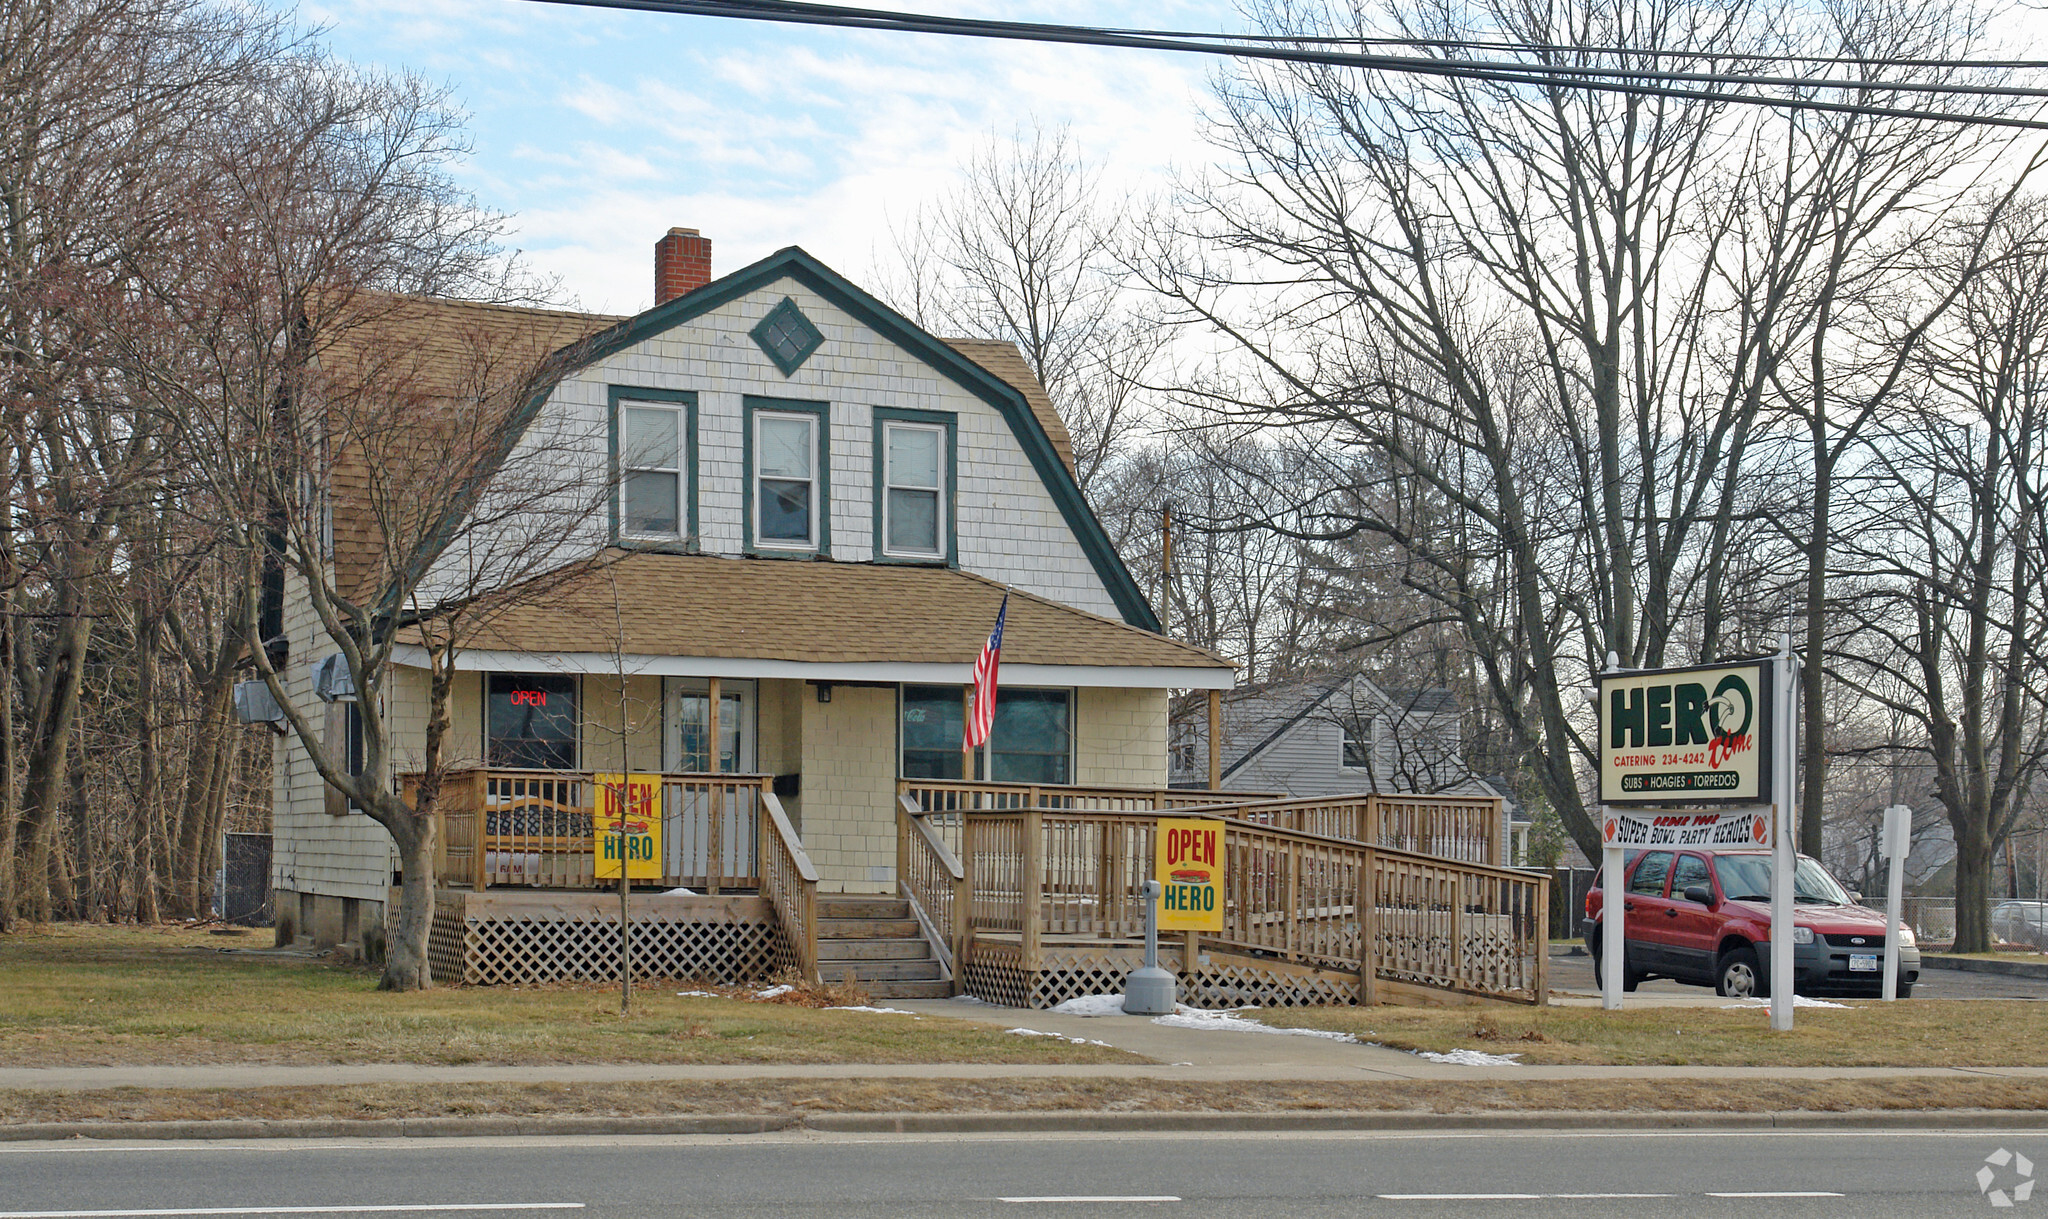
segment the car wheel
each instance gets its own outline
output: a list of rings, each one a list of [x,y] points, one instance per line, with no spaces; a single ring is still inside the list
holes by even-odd
[[[1622,988],[1624,992],[1635,992],[1645,976],[1637,971],[1625,969],[1622,978]],[[1604,991],[1605,987],[1602,954],[1596,950],[1593,954],[1593,963],[1597,989]]]
[[[1716,972],[1716,989],[1718,995],[1740,999],[1769,997],[1769,984],[1759,965],[1759,959],[1753,946],[1744,945],[1728,951],[1720,957]]]
[[[1898,983],[1896,987],[1896,997],[1901,1000],[1910,998],[1913,990],[1913,984],[1909,983]]]

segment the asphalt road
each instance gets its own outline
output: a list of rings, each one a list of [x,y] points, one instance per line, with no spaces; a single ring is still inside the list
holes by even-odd
[[[1924,968],[1913,992],[1913,998],[1968,999],[2048,999],[2048,979],[2033,979],[1954,970]],[[1597,993],[1590,956],[1569,956],[1566,949],[1552,949],[1550,985],[1555,989]],[[1638,993],[1700,996],[1713,993],[1707,988],[1660,980],[1642,983]],[[2044,1194],[2043,1211],[2048,1215],[2048,1194]]]
[[[1781,1219],[1982,1216],[1997,1213],[1975,1177],[1989,1155],[2017,1152],[2048,1176],[2048,1118],[2037,1129],[1953,1134],[1823,1133],[1661,1134],[1581,1131],[1516,1134],[906,1137],[599,1138],[570,1140],[431,1140],[125,1145],[0,1145],[0,1219],[111,1219],[115,1216],[371,1214],[639,1217],[817,1216],[1008,1217],[1180,1216],[1571,1216],[1575,1218],[1684,1214]],[[2006,1155],[1990,1184],[2011,1194],[2022,1180],[2017,1159]],[[2048,1208],[2046,1197],[2019,1200],[2012,1214]]]

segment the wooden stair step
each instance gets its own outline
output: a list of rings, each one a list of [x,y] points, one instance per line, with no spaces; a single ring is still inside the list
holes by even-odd
[[[860,939],[921,937],[921,929],[915,918],[885,919],[863,918],[835,918],[821,917],[818,922],[818,935],[820,939]]]
[[[873,981],[936,981],[942,977],[942,968],[937,960],[914,961],[865,960],[859,961],[831,961],[821,960],[818,965],[819,976],[827,983],[843,981],[850,972],[856,982],[864,984]]]
[[[878,939],[827,939],[821,937],[820,950],[821,960],[926,959],[930,957],[930,946],[920,937],[913,937]]]
[[[865,986],[871,998],[877,1000],[922,998],[937,999],[949,998],[952,994],[952,984],[947,981],[922,981],[894,980],[874,982]]]
[[[907,900],[875,897],[837,897],[821,895],[816,899],[819,918],[846,919],[874,919],[897,920],[912,917]]]

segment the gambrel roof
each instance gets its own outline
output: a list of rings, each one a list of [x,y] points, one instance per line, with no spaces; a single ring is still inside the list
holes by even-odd
[[[1076,477],[1071,439],[1045,391],[1013,344],[996,340],[936,338],[797,247],[790,247],[639,315],[624,317],[411,297],[381,297],[365,321],[332,338],[318,355],[324,373],[349,377],[373,374],[408,381],[425,410],[436,396],[451,399],[476,390],[480,351],[499,364],[547,370],[539,384],[522,387],[529,400],[513,416],[514,438],[533,421],[563,377],[784,278],[800,283],[990,405],[1001,415],[1126,623],[1153,632],[1159,622],[1081,494]],[[356,590],[375,578],[381,557],[365,513],[349,511],[363,493],[363,470],[338,453],[330,477],[335,506],[335,566],[340,588]]]

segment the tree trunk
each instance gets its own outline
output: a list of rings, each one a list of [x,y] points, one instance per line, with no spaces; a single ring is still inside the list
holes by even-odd
[[[18,906],[39,922],[50,918],[52,896],[50,884],[56,866],[55,833],[68,775],[67,762],[72,726],[77,714],[82,683],[84,653],[93,627],[89,618],[79,615],[66,618],[59,625],[46,677],[49,687],[38,703],[23,793],[21,880],[31,888],[18,894]]]
[[[1953,951],[1959,953],[1989,952],[1993,943],[1990,929],[1991,885],[1995,854],[1988,832],[1978,825],[1970,831],[1957,833],[1955,922],[1956,934]]]
[[[407,991],[428,989],[433,986],[428,950],[433,911],[433,867],[438,826],[430,805],[422,800],[422,813],[400,815],[409,828],[393,836],[398,841],[401,863],[400,901],[387,939],[385,965],[377,988],[386,991]]]
[[[229,712],[232,702],[232,682],[222,680],[210,682],[200,690],[200,712],[195,725],[195,751],[188,765],[182,802],[178,813],[172,889],[172,915],[196,918],[204,908],[209,836],[217,836],[225,810],[226,786],[223,754],[231,752]]]

